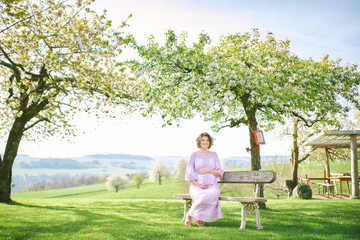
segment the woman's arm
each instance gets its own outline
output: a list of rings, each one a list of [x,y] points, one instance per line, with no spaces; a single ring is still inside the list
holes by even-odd
[[[209,168],[201,168],[198,172],[198,174],[201,174],[210,173],[217,177],[221,177],[220,171],[211,169]]]
[[[185,174],[185,181],[197,180],[198,179],[198,175],[195,169],[195,162],[194,155],[193,153],[190,157],[189,161],[188,162]]]

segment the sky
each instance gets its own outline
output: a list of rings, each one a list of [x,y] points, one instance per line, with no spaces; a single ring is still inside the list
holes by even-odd
[[[292,52],[302,58],[312,58],[318,61],[324,54],[329,54],[331,59],[342,59],[344,63],[360,63],[360,1],[354,0],[275,0],[269,1],[261,0],[244,1],[240,0],[121,0],[97,0],[93,6],[96,11],[107,10],[107,16],[118,26],[131,12],[132,16],[128,22],[129,26],[123,31],[132,33],[139,43],[145,44],[149,35],[154,35],[156,40],[160,43],[164,41],[164,33],[169,29],[173,29],[177,34],[185,30],[188,34],[190,42],[194,42],[200,33],[204,32],[209,34],[213,40],[213,45],[223,35],[249,31],[254,27],[258,27],[263,36],[269,31],[274,33],[276,39],[287,39],[291,41],[290,48]],[[210,129],[211,123],[205,123],[201,119],[185,120],[180,122],[180,128],[174,127],[161,127],[163,123],[157,118],[146,119],[140,116],[124,116],[120,119],[105,119],[100,121],[87,115],[79,114],[75,121],[78,127],[78,136],[73,138],[68,142],[59,140],[60,136],[38,142],[21,141],[19,153],[39,157],[78,157],[89,154],[123,153],[128,154],[146,155],[154,157],[161,156],[189,156],[192,152],[197,150],[195,140],[201,132],[208,132],[215,137],[215,143],[212,150],[217,152],[220,158],[235,156],[251,156],[245,150],[249,145],[249,136],[247,126],[235,129],[226,128],[215,134]],[[261,145],[261,155],[289,155],[289,141],[277,137],[280,127],[271,132],[265,132],[265,145]],[[0,146],[4,149],[6,139],[2,139]]]

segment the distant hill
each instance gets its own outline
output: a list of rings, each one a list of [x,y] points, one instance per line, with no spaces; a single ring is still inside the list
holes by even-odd
[[[26,163],[27,162],[22,162],[20,163],[20,167],[26,169],[78,169],[91,167],[85,164],[72,159],[64,158],[45,158],[37,161],[33,161]],[[92,164],[94,164],[93,161]]]
[[[148,156],[140,155],[118,154],[94,154],[92,155],[84,155],[84,157],[91,158],[97,158],[102,159],[106,158],[113,159],[125,159],[144,160],[148,160],[150,161],[154,159]]]

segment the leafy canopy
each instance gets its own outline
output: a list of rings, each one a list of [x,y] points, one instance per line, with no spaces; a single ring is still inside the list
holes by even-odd
[[[187,36],[184,32],[178,38],[172,29],[166,33],[166,43],[161,47],[151,36],[148,44],[139,48],[140,55],[143,59],[139,73],[149,81],[151,86],[147,94],[147,100],[150,105],[149,112],[161,112],[163,117],[167,124],[182,118],[190,118],[199,112],[207,121],[213,121],[215,130],[225,127],[236,127],[243,124],[249,125],[252,118],[262,127],[268,130],[273,128],[275,122],[284,122],[284,117],[292,116],[301,117],[309,126],[317,121],[326,119],[330,115],[345,115],[355,106],[359,108],[359,93],[358,88],[360,81],[359,72],[356,64],[340,66],[340,60],[334,61],[325,56],[319,61],[311,59],[301,59],[290,51],[290,40],[276,40],[273,34],[269,32],[262,40],[258,29],[254,28],[251,32],[233,34],[221,37],[218,45],[212,46],[210,37],[206,34],[200,34],[198,41],[189,46],[186,44]]]
[[[74,129],[70,126],[69,122],[77,110],[91,110],[110,111],[104,105],[120,104],[125,111],[133,108],[141,97],[142,86],[141,82],[130,76],[128,68],[118,59],[124,48],[133,42],[132,37],[122,32],[121,28],[127,25],[125,20],[119,27],[114,27],[111,21],[107,19],[105,11],[100,15],[90,9],[90,5],[95,0],[79,0],[75,1],[65,0],[40,0],[28,1],[15,0],[11,1],[0,1],[0,113],[1,135],[7,135],[15,119],[19,119],[26,124],[24,132],[31,128],[42,137],[49,136],[59,132],[65,135],[72,134]]]

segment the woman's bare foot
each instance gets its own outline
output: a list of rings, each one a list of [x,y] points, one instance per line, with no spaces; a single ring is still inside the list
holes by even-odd
[[[191,216],[188,216],[188,214],[185,220],[185,225],[187,226],[191,226],[192,224],[191,220]]]

